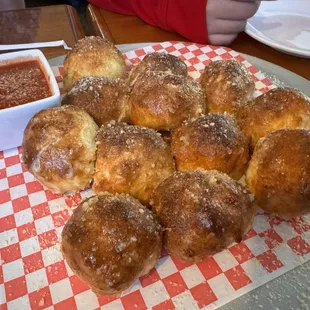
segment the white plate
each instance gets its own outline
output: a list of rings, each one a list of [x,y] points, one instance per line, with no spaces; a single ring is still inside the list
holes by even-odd
[[[310,0],[280,0],[276,1],[263,1],[256,15],[249,19],[246,28],[246,33],[255,39],[271,47],[289,54],[302,57],[310,58]]]

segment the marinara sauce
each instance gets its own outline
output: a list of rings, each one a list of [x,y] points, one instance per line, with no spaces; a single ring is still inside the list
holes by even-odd
[[[17,62],[0,66],[0,110],[20,105],[42,99],[49,97],[52,95],[48,82],[38,60],[31,60],[27,61]]]

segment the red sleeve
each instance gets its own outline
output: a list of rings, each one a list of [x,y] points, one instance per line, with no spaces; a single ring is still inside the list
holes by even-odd
[[[138,16],[147,23],[161,28],[165,30],[179,33],[191,41],[199,43],[208,43],[208,37],[206,25],[206,6],[207,0],[88,0],[92,3],[105,9],[123,14]]]

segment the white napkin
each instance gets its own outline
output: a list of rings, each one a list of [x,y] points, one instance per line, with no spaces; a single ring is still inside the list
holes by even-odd
[[[60,41],[41,42],[36,43],[20,44],[10,44],[6,45],[4,44],[0,44],[0,51],[9,50],[31,49],[34,48],[53,47],[62,46],[67,50],[71,50],[71,48],[66,44],[64,40],[58,40]]]

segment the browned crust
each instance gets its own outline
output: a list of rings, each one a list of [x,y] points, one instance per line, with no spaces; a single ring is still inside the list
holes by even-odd
[[[149,272],[154,266],[160,254],[162,239],[161,228],[153,213],[129,195],[113,195],[105,193],[98,196],[94,196],[85,200],[80,204],[64,227],[62,234],[62,251],[70,268],[83,280],[88,283],[94,292],[99,295],[112,295],[119,294],[126,289],[139,277]]]
[[[125,61],[120,51],[115,47],[113,43],[101,37],[85,37],[77,42],[73,49],[68,53],[64,62],[64,72],[63,76],[64,90],[69,91],[72,87],[75,81],[84,76],[104,76],[121,78],[125,78],[126,74],[126,66]]]
[[[242,129],[251,140],[251,147],[254,148],[259,139],[264,136],[273,131],[281,129],[293,129],[297,128],[310,129],[310,102],[299,90],[288,88],[277,88],[271,90],[264,94],[254,99],[243,106],[238,113],[237,118]]]
[[[132,123],[136,125],[144,126],[160,130],[169,130],[178,126],[185,120],[198,117],[205,113],[205,99],[204,94],[199,84],[192,79],[183,76],[173,75],[162,72],[147,72],[137,78],[129,100],[131,108],[131,113],[130,118]]]
[[[134,84],[139,75],[143,74],[148,71],[159,72],[157,71],[178,75],[187,76],[187,66],[184,61],[177,57],[173,55],[167,53],[163,53],[153,52],[155,53],[150,53],[145,56],[142,61],[132,68],[129,77],[130,85]]]
[[[96,148],[95,141],[96,132],[98,128],[93,119],[83,110],[77,107],[69,106],[46,109],[39,112],[32,118],[25,129],[22,148],[23,148],[23,161],[27,169],[46,186],[55,192],[59,192],[74,191],[83,188],[88,185],[92,177],[94,170],[94,164]]]
[[[82,108],[91,115],[98,125],[98,127],[112,120],[121,121],[129,121],[129,104],[128,102],[130,90],[129,86],[125,80],[117,78],[101,77],[84,77],[76,81],[70,92],[66,95],[62,101],[62,105],[73,105]]]
[[[194,170],[196,171],[176,172],[161,183],[154,192],[152,206],[153,211],[157,214],[164,229],[164,242],[169,252],[174,255],[185,261],[199,261],[206,257],[222,250],[228,246],[233,241],[240,242],[244,233],[248,230],[252,223],[255,212],[255,208],[252,202],[248,191],[241,185],[232,179],[227,175],[214,170],[212,171]]]
[[[254,195],[259,206],[267,211],[289,216],[299,215],[304,213],[310,211],[310,131],[300,129],[290,130],[283,129],[269,134],[264,138],[260,139],[255,148],[246,176],[247,183]]]
[[[122,123],[111,122],[101,128],[98,133],[97,139],[98,146],[96,166],[96,170],[93,187],[96,193],[103,191],[107,191],[113,193],[127,193],[135,197],[145,203],[148,203],[152,193],[159,183],[175,171],[173,159],[170,148],[163,140],[160,134],[151,129],[137,126],[133,126]]]
[[[255,84],[249,72],[245,66],[237,60],[232,59],[230,60],[220,60],[209,63],[205,68],[200,79],[200,83],[206,94],[206,105],[210,112],[221,113],[227,112],[234,115],[243,104],[254,96]]]
[[[249,160],[249,142],[247,138],[238,126],[234,118],[226,114],[209,114],[194,120],[185,121],[182,125],[172,132],[172,140],[171,145],[173,154],[175,158],[177,170],[192,170],[200,168],[207,170],[218,170],[226,173],[236,179],[240,179],[246,169],[246,166]]]

